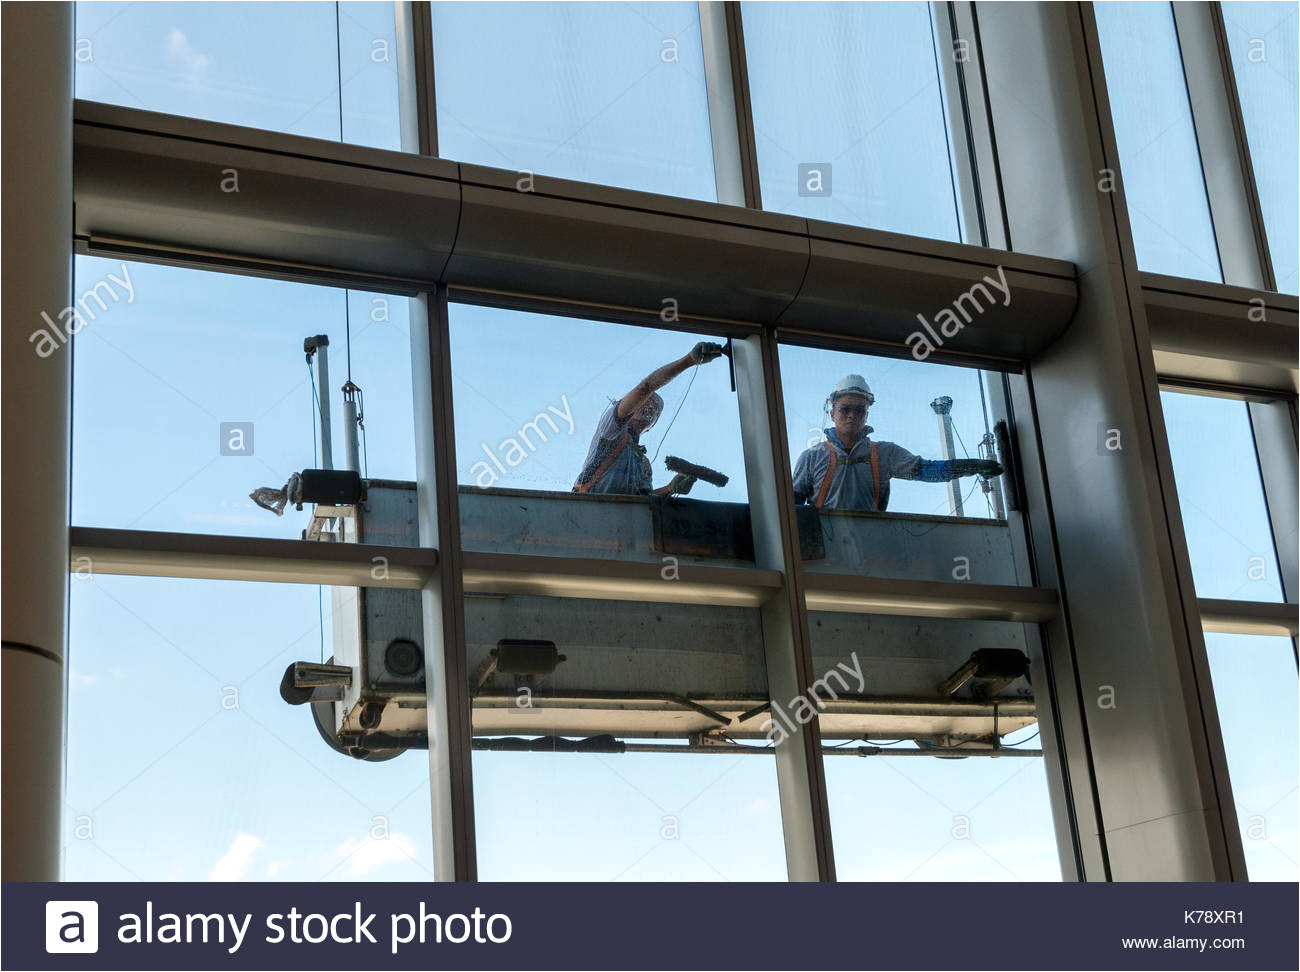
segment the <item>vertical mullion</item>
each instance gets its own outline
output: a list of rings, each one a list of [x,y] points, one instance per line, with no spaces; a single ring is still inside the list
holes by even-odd
[[[782,571],[783,588],[761,607],[769,695],[776,724],[776,708],[788,711],[788,702],[807,694],[813,681],[813,662],[799,562],[799,547],[775,338],[771,332],[732,341],[753,533],[756,567]],[[774,747],[788,875],[791,881],[834,881],[834,862],[819,728],[816,720],[802,725],[792,718],[786,720],[794,729]]]
[[[422,592],[431,820],[435,881],[472,881],[477,879],[476,847],[472,774],[472,724],[467,691],[468,681],[450,365],[447,287],[441,284],[435,292],[411,300],[410,334],[414,391],[418,510],[421,545],[438,548],[438,569]],[[396,1],[395,8],[397,30],[399,97],[403,150],[433,157],[438,153],[430,2]]]
[[[3,443],[3,484],[6,495],[25,498],[6,507],[3,518],[4,608],[0,669],[6,689],[0,730],[8,741],[3,764],[3,881],[59,881],[61,874],[61,812],[66,791],[65,694],[69,599],[68,578],[71,401],[74,342],[39,361],[33,352],[25,322],[40,320],[43,312],[72,302],[74,26],[72,4],[15,4],[2,7],[5,162],[3,186],[3,403],[11,416],[23,410],[30,420],[7,423]]]
[[[1221,7],[1217,2],[1172,5],[1184,71],[1224,282],[1253,289],[1276,290],[1276,282]],[[1294,501],[1297,480],[1296,431],[1288,401],[1246,403],[1251,426],[1284,598],[1292,603],[1297,599],[1296,515]]]
[[[431,15],[431,3],[395,0],[396,44],[398,52],[399,102],[403,151],[437,157],[438,151]]]
[[[940,91],[951,153],[951,178],[955,184],[954,195],[959,198],[962,241],[982,246],[988,246],[981,195],[981,186],[975,161],[965,82],[956,53],[956,24],[953,18],[953,4],[944,0],[931,0],[930,10],[937,69],[942,79]]]
[[[727,38],[730,60],[745,202],[747,208],[762,209],[755,132],[753,119],[740,3],[735,0],[727,0],[724,5]]]
[[[746,206],[745,169],[742,163],[739,118],[728,37],[725,4],[716,0],[699,0],[698,8],[717,197],[719,204]]]
[[[1224,87],[1226,91],[1243,183],[1247,197],[1263,280],[1263,288],[1274,292],[1277,288],[1253,165],[1231,58],[1221,4],[1217,0],[1208,4],[1217,46]]]
[[[1065,881],[1078,881],[1106,873],[1104,846],[1096,838],[1097,816],[1093,805],[1089,756],[1080,742],[1086,738],[1084,708],[1079,702],[1076,674],[1068,663],[1070,646],[1064,619],[1058,618],[1048,625],[1024,625],[1035,675],[1034,693],[1060,867]],[[988,101],[978,48],[978,27],[973,3],[964,0],[933,3],[938,40],[950,40],[951,59],[943,66],[948,88],[946,104],[956,151],[954,161],[969,182],[967,223],[977,223],[978,237],[967,241],[1004,250],[1010,246]],[[1032,527],[1051,523],[1039,467],[1033,463],[1020,469],[1038,516],[1005,505],[1019,583],[1060,589],[1055,562],[1050,555],[1036,566],[1029,543]],[[993,423],[1005,419],[1013,437],[1023,444],[1020,455],[1038,457],[1037,438],[1026,376],[984,371]],[[964,133],[966,152],[963,156],[955,138]],[[959,58],[955,47],[959,39],[965,42]],[[1052,550],[1052,543],[1040,539],[1045,550]],[[1024,406],[1015,413],[1013,399]],[[941,58],[946,47],[938,45]]]
[[[1095,794],[1100,842],[1113,880],[1227,880],[1243,876],[1243,858],[1159,400],[1148,329],[1121,180],[1111,193],[1097,192],[1096,172],[1117,167],[1115,136],[1092,4],[998,4],[980,20],[980,39],[1008,211],[1015,220],[1017,248],[1073,261],[1077,269],[1079,299],[1069,333],[1026,363],[1046,491],[1050,491],[1051,549],[1037,548],[1056,562],[1087,736],[1088,761],[1080,766]],[[1123,428],[1122,455],[1104,450],[1098,435]],[[1043,110],[1049,109],[1050,138],[1044,138]]]
[[[423,591],[426,695],[435,880],[471,881],[477,879],[472,772],[471,730],[458,507],[446,286],[439,286],[435,292],[412,300],[411,327],[412,368],[414,385],[418,512],[421,545],[438,548],[438,567]]]
[[[1284,599],[1293,603],[1297,597],[1296,513],[1294,501],[1297,480],[1296,431],[1289,403],[1247,403],[1247,409],[1263,488]],[[1206,4],[1221,83],[1236,151],[1235,158],[1239,171],[1235,179],[1244,195],[1244,204],[1229,212],[1238,220],[1237,233],[1255,241],[1254,263],[1247,252],[1242,253],[1240,272],[1221,254],[1225,283],[1239,283],[1276,292],[1277,284],[1236,81],[1221,3],[1211,2]],[[1177,18],[1180,4],[1173,5]],[[1298,639],[1292,639],[1294,653]],[[1210,211],[1216,212],[1212,198]]]
[[[1010,251],[1011,245],[1008,219],[1004,203],[1001,174],[980,45],[978,20],[974,3],[967,0],[950,3],[953,37],[967,41],[972,56],[960,63],[959,72],[966,103],[966,121],[969,128],[973,168],[979,179],[979,190],[985,237],[981,245]]]
[[[1031,656],[1031,663],[1048,677],[1033,683],[1062,877],[1066,881],[1109,880],[1109,874],[1088,731],[1088,708],[1072,645],[1070,629],[1070,601],[1062,580],[1052,507],[1030,379],[1023,375],[1007,375],[1002,398],[1014,440],[1018,444],[1025,508],[1017,514],[1008,509],[1008,519],[1018,516],[1026,529],[1013,532],[1019,569],[1023,535],[1033,544],[1022,557],[1031,570],[1034,585],[1059,591],[1062,609],[1056,618],[1038,628],[1036,647],[1041,651],[1041,659]]]
[[[1247,402],[1247,409],[1274,546],[1275,556],[1284,600],[1290,603],[1297,602],[1298,573],[1297,536],[1299,532],[1295,500],[1298,484],[1297,440],[1290,401],[1280,400],[1272,402]]]
[[[1255,289],[1276,289],[1270,256],[1221,12],[1216,2],[1172,3],[1173,15],[1191,113],[1224,283]]]

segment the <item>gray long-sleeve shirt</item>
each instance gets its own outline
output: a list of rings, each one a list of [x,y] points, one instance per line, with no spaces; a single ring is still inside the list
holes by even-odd
[[[881,503],[875,495],[872,466],[869,459],[871,440],[866,429],[850,450],[845,450],[831,429],[825,429],[826,439],[803,452],[796,462],[793,475],[796,502],[815,502],[830,462],[826,447],[828,441],[837,454],[837,464],[823,509],[876,511],[884,507],[888,500],[890,478],[947,482],[950,472],[942,467],[951,465],[940,461],[927,461],[892,442],[876,442],[880,475]]]
[[[600,478],[591,486],[590,493],[636,495],[650,493],[652,486],[652,469],[636,434],[632,433],[626,446]],[[601,465],[628,429],[628,422],[617,418],[618,401],[614,401],[605,411],[599,421],[576,485],[591,476]]]

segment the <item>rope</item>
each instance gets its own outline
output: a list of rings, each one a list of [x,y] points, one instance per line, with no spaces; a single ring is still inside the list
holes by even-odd
[[[345,339],[347,383],[352,384],[351,353],[350,322],[350,290],[344,288],[345,310]]]
[[[313,467],[318,465],[317,442],[317,414],[319,410],[319,399],[313,371],[310,358],[307,358],[307,365],[312,393],[312,433]],[[318,584],[318,623],[320,635],[320,662],[324,663],[325,656],[323,614],[323,587]]]
[[[981,403],[986,433],[990,431],[988,409],[985,394],[985,388],[983,375],[982,371],[977,370],[977,377],[980,391]]]
[[[335,6],[336,20],[336,60],[338,91],[339,121],[339,140],[341,144],[344,140],[343,131],[343,119],[341,61],[341,37],[340,14],[340,1],[336,0]]]
[[[953,430],[962,449],[965,458],[970,458],[970,454],[961,437],[955,423],[953,425]]]
[[[655,462],[686,400],[690,393],[699,370],[698,365],[693,368],[691,378],[675,412],[668,426],[665,430],[656,449],[654,456],[651,460],[651,466]]]
[[[314,374],[310,359],[308,357],[307,364],[312,393],[312,433],[313,467],[317,466],[319,461],[317,450],[317,417],[320,406]]]
[[[368,468],[368,453],[367,434],[364,425],[360,423],[363,457],[364,478],[369,479]]]

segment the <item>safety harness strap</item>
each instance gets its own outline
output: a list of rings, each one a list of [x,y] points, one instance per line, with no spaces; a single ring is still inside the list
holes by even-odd
[[[830,489],[838,463],[837,453],[829,441],[824,441],[824,445],[828,456],[828,466],[823,478],[816,498],[813,505],[819,509],[824,505]]]
[[[575,485],[571,491],[578,493],[589,493],[592,488],[603,476],[617,459],[628,445],[630,438],[629,432],[625,430],[604,460],[596,467],[591,476]]]
[[[818,509],[822,508],[829,493],[839,461],[837,452],[831,441],[827,440],[823,442],[828,458],[828,465],[820,486],[814,505]],[[866,461],[870,462],[872,470],[874,493],[878,508],[880,504],[880,472],[877,443],[872,442],[870,446],[869,457],[845,459],[845,463],[850,465]]]
[[[870,448],[870,460],[872,469],[874,494],[876,501],[878,511],[883,511],[885,507],[881,494],[881,480],[877,444],[872,442]]]

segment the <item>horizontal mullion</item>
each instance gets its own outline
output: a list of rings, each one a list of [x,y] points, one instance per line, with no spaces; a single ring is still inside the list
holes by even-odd
[[[1296,297],[1242,287],[1142,273],[1141,278],[1144,304],[1156,366],[1162,378],[1189,381],[1208,386],[1235,386],[1269,389],[1294,394],[1300,386],[1300,374],[1297,370],[1296,350],[1300,321]]]
[[[985,585],[953,582],[866,577],[851,575],[805,572],[803,576],[807,609],[848,613],[1041,623],[1054,619],[1060,610],[1057,592],[1049,589],[1006,585]]]
[[[1230,306],[1248,307],[1252,301],[1262,301],[1265,307],[1294,315],[1300,307],[1300,299],[1295,295],[1283,294],[1278,292],[1196,279],[1170,276],[1143,271],[1139,275],[1143,291],[1157,299],[1180,297],[1201,301],[1213,301]]]
[[[77,573],[172,577],[380,588],[421,589],[439,564],[437,551],[429,548],[97,528],[73,527],[70,531],[70,571]]]
[[[530,595],[588,599],[758,607],[782,588],[783,579],[780,571],[733,567],[715,567],[676,563],[653,563],[464,551],[462,555],[464,588],[467,594]]]
[[[77,236],[72,242],[77,255],[122,259],[174,267],[233,273],[270,279],[361,290],[409,297],[433,290],[437,285],[436,278],[417,279],[356,271],[339,270],[328,266],[245,256],[195,247],[182,247],[91,235],[87,237]]]
[[[1279,603],[1200,598],[1198,602],[1203,630],[1210,633],[1229,633],[1296,637],[1300,632],[1300,613],[1295,603]]]
[[[521,191],[517,172],[328,142],[112,106],[78,103],[74,128],[75,236],[103,254],[267,276],[307,274],[336,285],[349,280],[402,291],[434,281],[455,286],[662,313],[665,298],[696,319],[791,325],[904,346],[917,327],[916,315],[984,294],[977,315],[945,342],[945,351],[1025,360],[1048,345],[1070,321],[1077,297],[1074,266],[1066,262],[969,245],[801,219],[788,215],[537,175]],[[995,269],[1004,273],[1015,298],[1005,303],[978,289]]]

